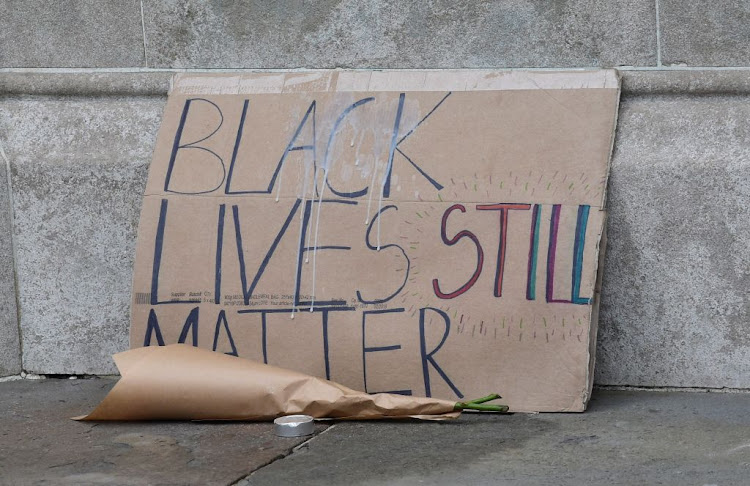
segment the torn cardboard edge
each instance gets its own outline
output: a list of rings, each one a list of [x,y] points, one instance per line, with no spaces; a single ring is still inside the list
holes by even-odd
[[[584,398],[584,403],[588,403],[593,389],[596,358],[596,349],[598,334],[598,321],[601,302],[601,293],[603,278],[603,271],[605,258],[607,247],[607,224],[608,216],[606,209],[607,197],[608,193],[606,189],[608,185],[611,169],[611,161],[614,150],[616,135],[616,130],[620,104],[621,90],[618,89],[612,124],[613,128],[610,141],[610,146],[609,151],[606,156],[606,167],[607,169],[604,181],[604,185],[605,189],[602,194],[601,211],[604,211],[602,230],[598,238],[597,247],[598,257],[596,269],[596,280],[590,315],[589,346],[589,362],[587,374],[588,389]],[[620,81],[618,71],[618,87]]]

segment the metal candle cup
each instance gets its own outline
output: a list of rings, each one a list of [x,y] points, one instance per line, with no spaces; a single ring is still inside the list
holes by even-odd
[[[314,421],[312,417],[308,415],[292,415],[288,416],[280,417],[274,420],[275,428],[275,434],[280,437],[299,437],[313,434],[314,430]]]

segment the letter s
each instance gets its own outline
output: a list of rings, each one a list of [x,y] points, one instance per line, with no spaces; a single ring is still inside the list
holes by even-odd
[[[447,209],[443,215],[441,225],[441,237],[444,244],[451,246],[456,245],[462,238],[468,238],[472,240],[476,247],[477,253],[477,263],[476,268],[471,278],[462,286],[453,292],[445,293],[441,289],[437,278],[432,281],[434,293],[438,298],[445,299],[452,299],[463,294],[471,288],[477,281],[482,271],[484,256],[482,248],[476,235],[467,230],[463,230],[456,234],[453,238],[449,239],[446,234],[446,225],[448,216],[457,209],[463,213],[467,212],[465,208],[462,204],[455,204]]]

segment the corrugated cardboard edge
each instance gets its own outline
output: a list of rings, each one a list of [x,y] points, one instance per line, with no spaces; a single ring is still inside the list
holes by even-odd
[[[603,89],[620,89],[619,73],[613,69],[560,71],[488,70],[433,70],[415,71],[393,70],[312,71],[308,72],[259,72],[228,74],[178,73],[173,77],[170,88],[170,94],[196,95],[285,93],[302,92],[450,91],[525,90],[549,90],[594,88]]]
[[[602,193],[602,197],[600,207],[604,210],[606,210],[607,195],[607,190],[611,169],[611,161],[614,150],[617,130],[617,123],[619,116],[619,109],[621,96],[622,92],[621,87],[621,76],[620,72],[615,70],[614,73],[617,91],[617,99],[616,97],[614,116],[612,122],[612,132],[609,151],[607,155],[606,171],[604,185],[605,190]]]
[[[602,230],[597,243],[597,249],[598,255],[596,273],[596,280],[589,321],[590,325],[589,334],[588,366],[586,383],[587,388],[583,397],[583,407],[581,411],[585,411],[593,389],[594,373],[596,358],[596,348],[598,336],[598,324],[604,264],[607,244],[607,224],[608,214],[606,204],[607,188],[611,170],[611,162],[615,143],[621,93],[621,89],[618,89],[612,128],[613,127],[606,167],[605,189],[602,193],[601,209],[604,213],[602,224]],[[620,73],[616,72],[618,88],[620,84]]]
[[[592,393],[593,387],[596,356],[596,349],[598,334],[598,323],[603,275],[603,268],[607,242],[607,233],[606,229],[607,221],[607,213],[603,219],[603,228],[599,240],[599,249],[597,275],[594,292],[594,298],[592,303],[590,319],[589,344],[589,361],[587,373],[587,389],[583,401],[583,410],[585,410]]]

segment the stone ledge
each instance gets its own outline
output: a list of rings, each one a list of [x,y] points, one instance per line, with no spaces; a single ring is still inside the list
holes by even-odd
[[[628,95],[665,94],[738,94],[745,95],[750,94],[750,68],[746,69],[732,69],[720,70],[716,69],[696,70],[671,69],[665,70],[621,70],[622,82],[622,93]]]
[[[174,73],[169,71],[151,72],[41,72],[8,72],[0,73],[0,95],[37,95],[60,96],[166,96],[169,89],[171,77]]]
[[[35,70],[26,72],[20,71],[0,72],[0,95],[102,96],[164,96],[168,92],[171,77],[177,72],[173,70],[133,71],[79,71],[61,72],[57,70],[43,71]],[[673,69],[660,70],[642,69],[621,69],[623,95],[660,94],[750,94],[750,68],[726,69]],[[213,72],[209,70],[193,70],[190,72]],[[252,70],[231,72],[254,72]]]

